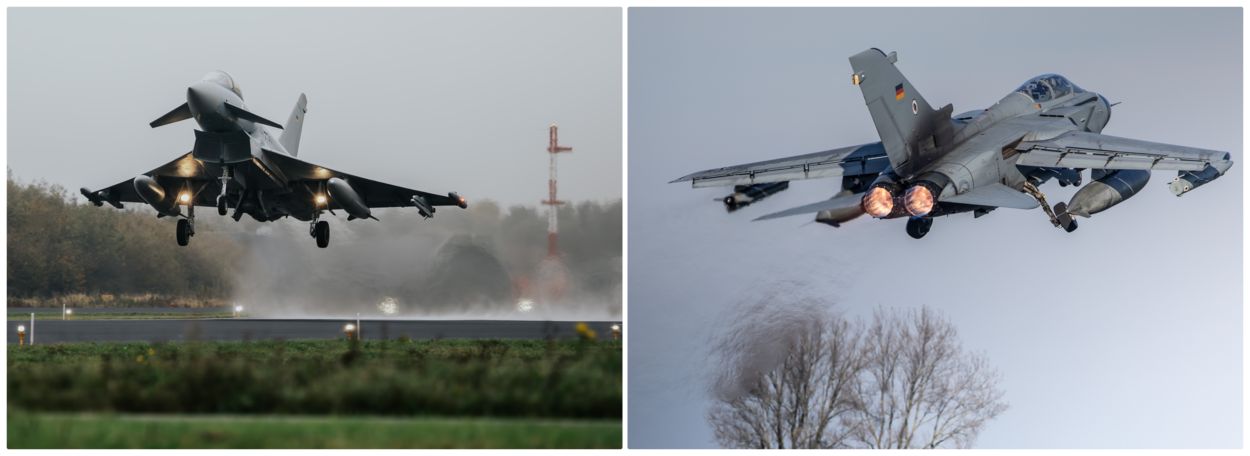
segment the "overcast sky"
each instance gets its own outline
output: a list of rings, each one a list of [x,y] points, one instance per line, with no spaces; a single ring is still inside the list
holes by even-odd
[[[537,205],[548,193],[548,127],[559,125],[561,144],[573,147],[573,153],[560,155],[560,198],[566,200],[610,200],[622,196],[622,12],[621,8],[441,9],[287,9],[255,8],[219,9],[44,9],[14,8],[8,9],[8,167],[23,180],[44,179],[76,191],[79,187],[102,188],[148,171],[191,150],[196,126],[191,120],[151,130],[148,123],[185,102],[186,87],[216,68],[230,73],[242,89],[250,112],[284,123],[300,93],[308,94],[308,119],[298,155],[308,161],[380,181],[439,194],[454,190],[470,200],[488,198],[510,204]]]
[[[926,304],[944,312],[958,328],[966,349],[985,352],[1002,373],[1009,410],[988,425],[977,448],[1240,448],[1242,444],[1242,152],[1242,9],[654,9],[630,8],[629,13],[629,377],[629,447],[634,448],[712,447],[715,443],[703,417],[708,403],[701,393],[708,326],[743,296],[787,279],[807,280],[812,295],[833,296],[851,316],[870,316],[875,305],[912,309]],[[1232,152],[1235,167],[1224,177],[1179,199],[1166,190],[1175,172],[1157,172],[1139,196],[1081,223],[1073,234],[1052,227],[1041,210],[1000,209],[975,221],[970,213],[937,219],[923,241],[906,236],[903,220],[858,219],[838,228],[812,223],[812,215],[750,223],[760,215],[829,198],[836,192],[837,180],[804,181],[762,203],[728,215],[717,199],[730,193],[727,188],[696,189],[668,182],[693,171],[879,141],[860,92],[850,81],[848,57],[871,47],[898,52],[898,67],[933,107],[953,103],[956,113],[989,106],[1032,76],[1054,72],[1117,103],[1104,134]],[[1069,200],[1076,190],[1049,183],[1042,188],[1052,203]]]

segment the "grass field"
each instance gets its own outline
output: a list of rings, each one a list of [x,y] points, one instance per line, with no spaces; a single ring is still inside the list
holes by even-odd
[[[214,318],[233,318],[232,312],[204,313],[167,313],[145,312],[118,312],[116,313],[79,313],[72,316],[73,320],[131,319],[191,319]],[[62,320],[62,315],[58,312],[54,313],[46,312],[35,312],[35,320]],[[8,313],[8,320],[13,321],[30,320],[32,313]]]
[[[580,418],[620,420],[622,413],[622,347],[619,341],[450,340],[401,340],[357,342],[342,340],[170,343],[90,343],[25,346],[8,345],[8,406],[35,412],[70,412],[204,414],[368,415],[375,416]]]
[[[280,448],[303,449],[349,448],[622,448],[622,429],[620,420],[576,420],[413,418],[269,416],[173,416],[90,414],[34,414],[18,412],[11,409],[8,414],[8,448],[13,449],[88,448],[93,449],[140,448],[155,449],[192,448]]]

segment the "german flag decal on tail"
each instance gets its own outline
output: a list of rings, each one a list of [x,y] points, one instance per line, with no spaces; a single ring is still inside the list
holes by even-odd
[[[896,87],[896,100],[900,100],[904,98],[904,89],[903,84],[899,83]]]

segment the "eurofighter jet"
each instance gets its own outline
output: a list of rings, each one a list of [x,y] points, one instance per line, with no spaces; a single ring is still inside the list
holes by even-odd
[[[755,220],[816,213],[816,221],[837,227],[864,214],[880,219],[907,218],[906,232],[918,240],[928,232],[936,217],[971,212],[978,218],[1000,207],[1030,210],[1041,206],[1054,226],[1071,232],[1077,229],[1076,216],[1087,218],[1113,207],[1143,190],[1154,170],[1178,171],[1168,188],[1178,197],[1224,175],[1234,165],[1228,152],[1148,142],[1100,134],[1110,119],[1112,106],[1104,96],[1083,89],[1058,74],[1046,74],[1029,80],[989,108],[953,115],[950,103],[935,111],[895,66],[897,55],[873,48],[850,57],[852,84],[859,86],[881,141],[821,152],[696,172],[670,182],[692,182],[694,188],[734,185],[734,192],[722,200],[730,212],[788,188],[790,181],[841,177],[841,190],[831,199],[763,216]],[[1061,186],[1081,186],[1083,172],[1089,169],[1091,182],[1077,192],[1069,202],[1056,204],[1053,211],[1037,187],[1053,179]]]
[[[192,151],[156,169],[100,190],[80,189],[81,193],[97,207],[107,203],[120,210],[126,202],[149,204],[157,211],[157,217],[179,217],[176,228],[176,242],[184,247],[195,233],[195,206],[216,206],[219,216],[230,214],[236,222],[245,214],[258,221],[271,222],[287,216],[310,223],[310,235],[322,249],[329,244],[329,223],[321,218],[325,212],[344,211],[348,220],[375,219],[370,209],[382,207],[415,207],[424,218],[432,218],[436,206],[467,207],[467,202],[455,192],[439,195],[387,184],[316,165],[297,158],[301,133],[307,110],[307,98],[301,94],[284,127],[247,110],[241,90],[230,75],[222,71],[213,71],[187,89],[185,103],[149,124],[154,128],[193,118],[199,126]],[[283,131],[277,138],[271,136],[266,126]]]

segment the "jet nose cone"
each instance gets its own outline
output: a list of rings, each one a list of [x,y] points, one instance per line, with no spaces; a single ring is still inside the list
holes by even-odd
[[[187,91],[187,102],[193,113],[197,115],[205,113],[215,112],[221,101],[215,87],[210,84],[200,82],[189,87]]]

